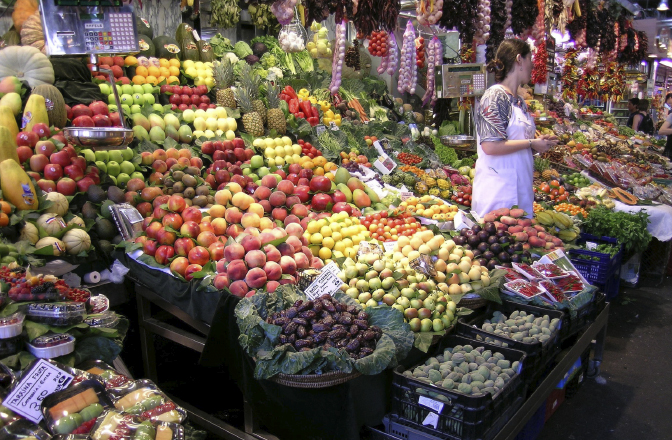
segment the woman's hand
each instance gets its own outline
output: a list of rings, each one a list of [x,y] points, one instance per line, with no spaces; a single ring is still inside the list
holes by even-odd
[[[540,153],[544,153],[557,144],[558,140],[556,136],[547,135],[543,135],[543,136],[539,138],[532,141],[531,144],[532,149]]]

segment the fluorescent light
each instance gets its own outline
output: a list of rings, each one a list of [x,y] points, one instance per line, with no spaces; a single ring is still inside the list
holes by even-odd
[[[651,58],[657,58],[657,55],[655,54],[649,54],[648,57]]]
[[[661,0],[661,1],[658,7],[657,8],[658,11],[665,11],[669,10],[667,2],[667,0]]]
[[[667,67],[671,67],[672,69],[672,60],[668,59],[665,59],[660,61],[660,65],[666,66]]]

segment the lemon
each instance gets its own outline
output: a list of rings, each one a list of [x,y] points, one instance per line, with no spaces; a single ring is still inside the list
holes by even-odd
[[[330,237],[333,241],[337,243],[341,241],[343,237],[341,233],[340,232],[332,232],[332,236]],[[333,227],[332,230],[333,231]]]
[[[310,239],[310,243],[314,244],[318,244],[322,243],[323,239],[323,236],[319,233],[315,233],[311,235]]]
[[[339,251],[333,251],[332,254],[332,258],[343,258],[345,257],[343,253]]]
[[[292,146],[292,141],[288,136],[284,136],[280,139],[282,139],[284,145],[291,146]]]
[[[275,166],[280,167],[284,166],[285,162],[284,158],[280,156],[279,156],[275,158]]]
[[[344,221],[344,224],[349,227],[350,226],[352,226],[352,222],[350,218],[346,218]]]
[[[197,69],[203,69],[205,67],[203,62],[199,61],[194,63],[194,67]]]
[[[323,240],[323,246],[330,249],[333,249],[335,245],[335,241],[334,240],[332,237],[325,237]]]
[[[331,237],[332,235],[332,231],[330,227],[329,226],[325,226],[320,229],[320,234],[324,237]]]
[[[340,224],[341,223],[339,223],[335,221],[330,223],[330,227],[332,231],[332,232],[337,233],[335,232],[340,232],[342,228]]]
[[[319,232],[321,228],[319,226],[317,221],[312,221],[308,223],[307,228],[307,232],[311,234],[313,234]]]
[[[342,244],[343,242],[345,246],[347,248],[353,247],[354,243],[353,242],[350,238],[346,238],[342,240]]]
[[[268,147],[264,150],[264,154],[268,159],[273,158],[276,156],[275,151],[273,148]],[[257,139],[261,142],[259,143],[263,143],[263,140],[261,139]]]

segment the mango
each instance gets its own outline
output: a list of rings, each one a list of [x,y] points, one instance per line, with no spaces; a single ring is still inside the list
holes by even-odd
[[[363,190],[359,189],[355,189],[353,192],[353,201],[355,205],[359,208],[363,208],[368,207],[371,205],[371,200],[369,197]]]
[[[365,187],[363,183],[359,179],[355,177],[351,177],[347,182],[347,186],[353,193],[354,195],[355,190],[360,189],[358,190],[364,191]]]

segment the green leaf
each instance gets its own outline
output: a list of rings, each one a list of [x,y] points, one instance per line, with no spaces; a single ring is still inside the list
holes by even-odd
[[[239,119],[241,118],[241,114],[240,109],[236,108],[237,109],[233,109],[226,107],[225,108],[227,116],[235,119]]]
[[[175,148],[179,147],[179,143],[172,138],[170,137],[166,137],[163,144],[164,149]]]
[[[143,253],[143,254],[138,257],[137,261],[141,262],[151,267],[160,268],[162,269],[167,267],[167,266],[159,264],[155,259],[155,258],[149,255]]]
[[[245,146],[252,149],[254,148],[253,146],[254,138],[252,135],[245,133],[241,133],[240,136],[244,141],[245,142]]]

